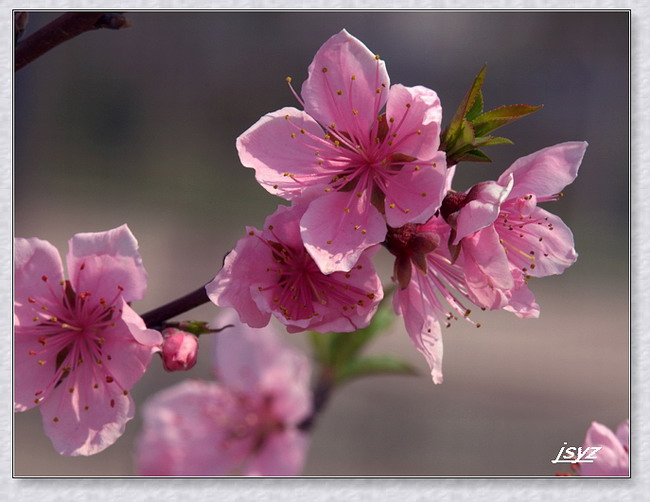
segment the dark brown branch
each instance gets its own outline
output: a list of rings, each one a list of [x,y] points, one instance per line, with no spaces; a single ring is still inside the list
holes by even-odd
[[[146,313],[141,316],[148,328],[160,328],[163,322],[169,319],[210,301],[203,286],[184,296]]]
[[[34,60],[58,45],[87,31],[103,28],[112,29],[119,29],[128,27],[130,23],[122,14],[116,13],[92,12],[73,12],[62,15],[28,37],[17,46],[15,52],[15,71],[19,70]]]
[[[329,401],[334,387],[332,376],[324,367],[323,372],[317,382],[312,397],[312,412],[298,425],[298,429],[306,432],[312,429],[315,423],[317,417],[323,410]]]

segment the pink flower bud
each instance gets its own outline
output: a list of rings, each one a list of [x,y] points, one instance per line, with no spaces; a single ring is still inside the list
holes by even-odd
[[[162,346],[162,353],[163,365],[166,370],[171,372],[190,369],[196,364],[199,344],[198,339],[195,335],[173,328],[168,328],[162,332],[164,339]]]

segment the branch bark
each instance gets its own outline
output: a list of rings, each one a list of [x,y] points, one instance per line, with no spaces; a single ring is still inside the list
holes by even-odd
[[[73,12],[62,15],[28,37],[15,47],[15,71],[19,70],[31,62],[60,44],[85,32],[101,28],[116,29],[127,28],[131,24],[122,14],[116,13],[92,12]]]
[[[148,328],[157,328],[161,326],[163,322],[169,319],[208,302],[209,300],[204,285],[196,290],[184,296],[146,313],[141,316]]]

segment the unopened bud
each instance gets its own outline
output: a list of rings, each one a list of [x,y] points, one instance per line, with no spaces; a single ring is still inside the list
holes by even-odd
[[[173,328],[167,328],[162,333],[163,337],[162,352],[163,365],[166,370],[172,372],[189,370],[196,364],[199,344],[198,339],[195,335]]]

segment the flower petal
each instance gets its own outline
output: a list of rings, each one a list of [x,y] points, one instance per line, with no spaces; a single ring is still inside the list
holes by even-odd
[[[617,427],[616,432],[616,436],[625,449],[626,447],[629,453],[629,440],[630,432],[629,428],[630,424],[629,425],[629,419],[623,422]]]
[[[508,212],[508,220],[502,224],[497,223],[496,228],[499,236],[503,241],[511,264],[517,268],[534,277],[542,277],[562,273],[577,260],[578,255],[574,248],[574,239],[571,231],[559,217],[537,207],[526,217],[520,218],[519,212],[509,210],[512,206],[504,206],[504,211]]]
[[[566,142],[543,149],[515,161],[499,178],[499,183],[503,183],[506,177],[512,173],[514,177],[514,185],[509,197],[515,198],[533,194],[539,198],[552,196],[559,193],[577,177],[578,170],[588,144],[584,142]]]
[[[242,165],[255,169],[256,180],[269,192],[289,200],[299,196],[305,187],[313,184],[324,185],[330,180],[331,174],[324,175],[324,170],[319,163],[320,159],[316,152],[333,148],[332,144],[324,139],[323,129],[306,113],[290,107],[286,107],[264,116],[237,138],[236,145]]]
[[[503,178],[504,185],[497,182],[488,181],[477,184],[468,192],[467,197],[472,199],[459,210],[456,219],[456,237],[453,243],[455,245],[464,237],[494,223],[500,212],[500,207],[508,195],[513,185],[513,178],[511,176]]]
[[[126,327],[134,339],[140,344],[149,347],[146,351],[150,353],[156,352],[163,341],[161,333],[152,329],[147,329],[145,324],[142,318],[122,299],[120,307],[122,315],[121,316],[121,320],[125,323]]]
[[[388,134],[397,134],[392,141],[394,151],[421,159],[432,159],[437,153],[440,142],[440,134],[442,115],[442,110],[439,98],[434,91],[422,86],[407,87],[397,83],[391,87],[388,101],[386,105],[386,116],[389,121],[393,119]]]
[[[518,318],[538,318],[540,313],[540,308],[536,301],[532,292],[528,287],[521,272],[517,269],[513,269],[512,272],[515,283],[515,287],[506,294],[509,298],[509,303],[502,308],[507,311],[514,313]]]
[[[333,123],[338,131],[344,131],[356,138],[366,138],[380,111],[386,102],[390,81],[383,61],[379,59],[362,43],[343,29],[323,44],[316,54],[308,70],[308,79],[303,83],[301,92],[304,103],[305,111],[326,127]]]
[[[217,317],[213,323],[216,326],[235,325],[218,334],[215,353],[215,372],[220,382],[233,392],[252,395],[272,395],[274,410],[284,423],[296,423],[307,415],[311,409],[311,393],[309,389],[310,375],[309,362],[303,354],[285,344],[271,326],[261,329],[251,328],[239,322],[234,311],[228,310]]]
[[[119,387],[106,382],[105,373],[91,361],[86,361],[73,370],[40,406],[45,433],[51,440],[56,451],[61,455],[84,456],[96,454],[113,444],[123,433],[127,422],[134,417],[135,406],[130,394],[125,395]]]
[[[59,253],[53,245],[46,241],[36,238],[25,239],[16,237],[14,252],[14,269],[15,275],[14,298],[14,312],[19,325],[33,325],[34,309],[44,305],[48,308],[58,304],[63,292],[59,283],[63,280],[63,267]],[[34,307],[35,304],[28,300],[31,299],[38,299],[38,307]]]
[[[595,455],[597,459],[592,463],[580,463],[580,469],[581,475],[586,476],[629,476],[629,456],[616,436],[608,427],[593,421],[586,434],[583,448],[592,447],[602,447]]]
[[[416,166],[409,165],[405,166],[399,171],[389,171],[383,175],[383,182],[385,186],[385,211],[388,225],[395,228],[402,226],[408,223],[424,223],[438,210],[445,194],[446,179],[449,174],[446,168],[445,152],[437,152],[431,160]]]
[[[393,301],[396,313],[401,314],[404,320],[405,326],[411,340],[416,348],[425,358],[429,366],[433,382],[439,384],[443,382],[442,367],[443,347],[440,326],[434,315],[434,308],[428,295],[424,293],[420,280],[424,280],[419,271],[414,271],[413,277],[406,289],[397,289]]]
[[[300,475],[304,463],[309,442],[308,437],[303,433],[295,429],[290,429],[281,432],[275,433],[269,436],[260,451],[252,460],[247,467],[245,473],[250,476],[296,476]]]
[[[212,282],[206,285],[206,291],[210,299],[217,305],[223,307],[233,307],[238,313],[241,321],[252,327],[260,328],[267,325],[270,319],[270,312],[261,312],[251,295],[250,286],[253,279],[261,276],[267,268],[267,258],[268,248],[260,239],[253,235],[248,235],[238,241],[234,250],[226,256],[223,267]],[[250,228],[248,232],[258,233],[261,231]]]
[[[236,425],[236,420],[245,418],[238,416],[237,404],[232,394],[216,383],[193,380],[187,380],[165,389],[153,395],[143,406],[143,432],[136,444],[136,458],[137,472],[142,475],[191,476],[227,475],[236,472],[238,465],[245,460],[250,444],[248,440],[228,441],[228,426]]]
[[[30,334],[17,327],[15,336],[14,367],[15,374],[14,381],[14,411],[25,411],[32,408],[49,395],[54,384],[53,380],[56,368],[57,348],[51,349],[42,343],[38,334]]]
[[[73,288],[78,293],[89,291],[97,298],[104,297],[109,301],[121,292],[123,298],[129,302],[143,298],[146,291],[147,274],[144,268],[140,254],[137,250],[138,244],[135,238],[126,224],[114,229],[103,232],[75,234],[69,241],[69,251],[66,257],[69,275]]]
[[[369,203],[368,194],[364,192],[360,198],[354,192],[334,192],[326,194],[311,202],[300,222],[301,233],[305,247],[323,273],[328,274],[338,271],[346,272],[352,269],[365,249],[382,242],[386,234],[386,226],[383,218],[377,209]]]
[[[499,241],[499,237],[493,226],[488,226],[464,238],[462,242],[463,264],[463,269],[468,288],[468,292],[473,302],[482,307],[490,309],[498,309],[504,307],[508,302],[506,292],[514,287],[514,282],[506,254]]]

